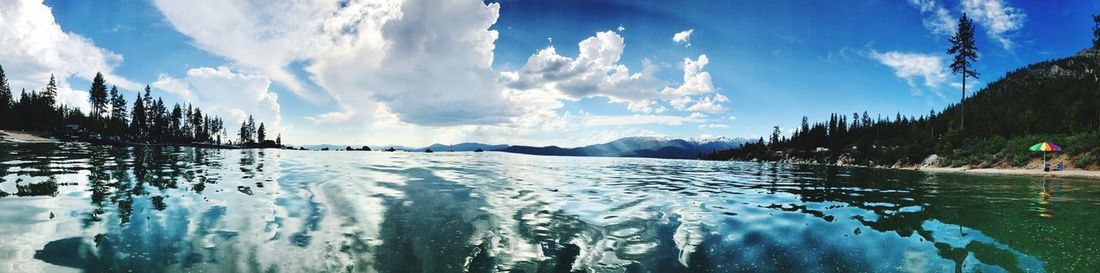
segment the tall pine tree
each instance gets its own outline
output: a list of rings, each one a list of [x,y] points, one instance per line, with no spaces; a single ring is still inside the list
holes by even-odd
[[[145,137],[146,133],[147,124],[146,107],[142,98],[139,93],[135,98],[131,115],[131,122],[130,131],[131,137],[137,139],[141,139]]]
[[[2,66],[0,66],[0,129],[6,129],[11,127],[11,118],[14,114],[14,98],[4,71]]]
[[[1100,50],[1100,15],[1093,15],[1094,26],[1093,31],[1094,36],[1093,43],[1093,48],[1096,49]]]
[[[108,101],[108,93],[105,81],[103,76],[101,73],[97,73],[93,80],[91,88],[89,90],[90,95],[89,100],[91,104],[92,110],[91,116],[98,121],[106,112]]]
[[[43,100],[46,105],[52,107],[55,105],[57,96],[57,84],[55,78],[53,74],[51,74],[49,81],[42,95]]]
[[[127,122],[127,103],[123,96],[118,92],[117,86],[112,86],[110,93],[111,115],[111,123],[112,131],[117,135],[121,135],[125,133],[125,129]]]
[[[257,134],[258,140],[259,143],[263,143],[266,139],[266,135],[265,128],[264,124],[261,121],[261,125],[260,123]]]
[[[972,63],[978,61],[977,49],[974,44],[974,28],[973,23],[964,12],[959,20],[958,27],[958,31],[950,39],[952,46],[947,52],[954,55],[954,60],[950,66],[954,74],[960,74],[962,77],[962,96],[960,99],[960,130],[965,130],[965,108],[964,101],[966,97],[966,80],[968,77],[977,79],[979,74],[973,69]]]

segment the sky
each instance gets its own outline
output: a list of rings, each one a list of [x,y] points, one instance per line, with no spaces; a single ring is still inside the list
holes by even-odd
[[[99,71],[132,100],[147,85],[168,103],[192,104],[225,119],[230,130],[251,114],[287,144],[352,144],[419,145],[467,142],[571,146],[594,144],[629,136],[708,137],[761,137],[778,125],[786,134],[799,125],[803,116],[822,121],[832,113],[869,112],[872,116],[921,115],[940,110],[961,98],[960,78],[949,70],[948,39],[964,11],[975,23],[979,79],[966,81],[968,94],[1026,64],[1073,55],[1091,44],[1091,14],[1100,12],[1100,1],[1078,0],[1034,1],[1010,0],[727,1],[479,0],[254,0],[124,0],[110,1],[0,0],[0,61],[13,89],[42,90],[51,74],[59,78],[61,103],[86,109],[90,79]]]

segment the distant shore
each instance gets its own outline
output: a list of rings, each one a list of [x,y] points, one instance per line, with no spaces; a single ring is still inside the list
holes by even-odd
[[[29,132],[5,130],[0,130],[0,144],[41,144],[74,143],[89,143],[95,145],[105,145],[131,147],[132,146],[174,146],[204,148],[225,149],[243,149],[243,147],[233,145],[202,143],[141,143],[116,140],[83,141],[67,140],[62,140],[46,137],[33,133]]]

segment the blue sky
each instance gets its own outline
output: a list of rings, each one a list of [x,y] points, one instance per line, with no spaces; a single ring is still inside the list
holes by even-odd
[[[62,103],[84,106],[89,77],[99,70],[124,91],[135,93],[147,84],[168,102],[193,103],[234,123],[251,113],[294,144],[344,143],[417,145],[469,141],[538,145],[586,145],[632,135],[759,137],[775,126],[794,128],[804,115],[819,121],[832,112],[921,115],[959,100],[958,78],[947,70],[946,42],[955,21],[965,10],[977,23],[979,87],[1029,63],[1071,55],[1091,44],[1091,13],[1100,13],[1100,2],[1079,0],[1055,1],[971,0],[825,1],[546,1],[509,0],[486,2],[468,0],[253,2],[138,0],[104,1],[1,0],[0,61],[15,88],[40,89],[51,72],[63,78]]]

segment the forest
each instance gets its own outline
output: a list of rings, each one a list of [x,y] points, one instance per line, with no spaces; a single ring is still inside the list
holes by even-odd
[[[154,98],[148,84],[144,89],[144,94],[137,93],[131,105],[115,85],[109,88],[102,74],[97,72],[88,91],[91,109],[86,113],[80,109],[59,102],[57,81],[52,75],[42,90],[21,90],[17,98],[11,88],[2,66],[0,66],[0,129],[33,132],[59,139],[93,141],[124,145],[149,144],[208,144],[212,145],[235,144],[241,147],[281,147],[281,135],[274,140],[268,139],[263,123],[256,125],[252,116],[242,123],[235,143],[229,139],[223,118],[202,112],[200,108],[177,103],[170,106],[160,98]]]
[[[702,159],[721,160],[769,160],[829,164],[850,164],[872,166],[916,166],[933,153],[942,159],[939,165],[950,166],[1000,167],[1023,166],[1043,154],[1027,151],[1030,145],[1045,141],[1061,145],[1068,163],[1078,168],[1097,169],[1100,156],[1100,16],[1094,16],[1094,37],[1092,47],[1065,58],[1035,63],[1010,72],[957,103],[947,106],[943,111],[917,116],[870,116],[866,113],[832,114],[827,121],[811,123],[804,117],[800,127],[788,137],[781,134],[778,125],[767,141],[763,138],[736,148],[704,155]]]

